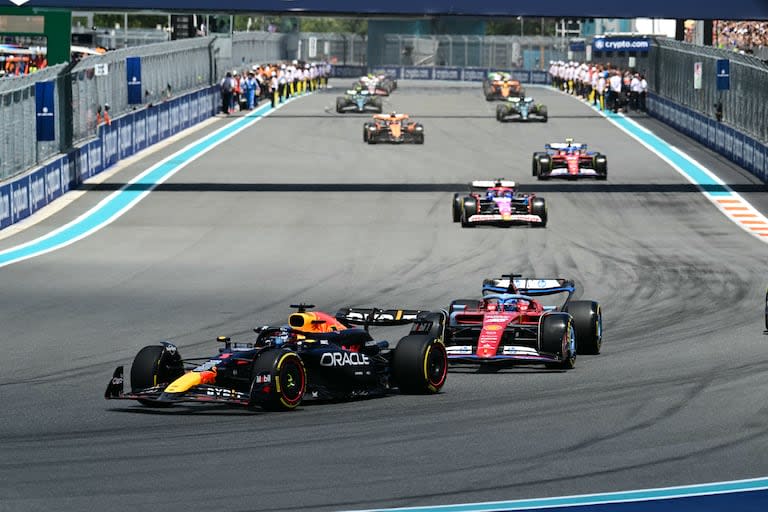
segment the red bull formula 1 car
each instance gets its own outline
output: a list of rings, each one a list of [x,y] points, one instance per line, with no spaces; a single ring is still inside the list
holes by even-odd
[[[600,180],[607,180],[607,160],[606,156],[598,152],[587,151],[587,145],[573,142],[573,139],[566,139],[565,143],[551,143],[545,145],[545,152],[534,152],[532,163],[532,174],[540,180],[546,180],[550,178],[564,178],[568,179],[593,178]]]
[[[602,343],[602,319],[601,308],[597,302],[586,300],[575,301],[569,300],[575,289],[573,281],[560,278],[554,279],[524,278],[518,275],[507,275],[483,281],[483,298],[454,300],[449,307],[449,320],[445,341],[450,365],[472,365],[491,370],[513,365],[541,364],[554,369],[570,369],[574,367],[577,354],[599,354]],[[564,301],[555,305],[545,305],[539,297],[565,295]]]
[[[535,227],[546,227],[548,215],[545,199],[534,194],[521,194],[516,191],[516,183],[501,178],[494,181],[474,181],[470,183],[470,193],[466,195],[454,193],[452,203],[452,214],[453,222],[461,222],[462,227],[470,228],[479,225],[494,225],[507,226],[515,224],[525,224]]]
[[[443,387],[447,371],[446,351],[443,342],[446,313],[442,311],[434,313],[409,310],[382,310],[374,308],[344,308],[334,315],[307,310],[314,306],[302,304],[294,306],[298,311],[289,316],[288,326],[255,328],[256,339],[246,343],[233,343],[229,337],[218,337],[222,346],[213,357],[183,359],[177,347],[168,342],[144,347],[135,357],[130,371],[132,391],[124,393],[124,375],[122,365],[116,369],[105,393],[105,398],[136,400],[146,406],[162,407],[187,402],[219,403],[245,407],[259,406],[268,410],[290,410],[298,406],[303,399],[335,400],[385,394],[396,388],[402,393],[425,394],[437,393]],[[390,348],[387,341],[374,341],[367,329],[373,325],[399,325],[413,323],[411,334],[400,339],[396,347]]]
[[[393,112],[389,114],[382,114],[374,115],[372,122],[364,123],[363,130],[363,141],[369,144],[386,143],[405,143],[424,144],[424,129],[421,123],[410,121],[408,115]]]

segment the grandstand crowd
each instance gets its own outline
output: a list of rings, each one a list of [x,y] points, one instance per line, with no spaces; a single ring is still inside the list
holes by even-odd
[[[325,62],[316,63],[295,60],[287,62],[254,65],[249,69],[232,71],[227,73],[220,83],[222,100],[222,113],[230,114],[240,110],[252,110],[263,100],[270,101],[273,107],[295,95],[325,87],[331,72],[331,66]]]
[[[714,23],[715,41],[715,46],[721,48],[739,50],[744,51],[748,53],[758,48],[768,47],[768,22],[746,21],[718,21]]]
[[[645,111],[648,82],[642,74],[632,70],[623,70],[608,64],[587,63],[558,61],[551,61],[548,72],[553,86],[567,93],[578,96],[592,104],[601,110],[609,110],[615,112],[627,112],[631,110]]]

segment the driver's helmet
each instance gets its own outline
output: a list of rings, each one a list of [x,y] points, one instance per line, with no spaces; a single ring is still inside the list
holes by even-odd
[[[507,198],[512,198],[513,196],[513,195],[512,191],[507,189],[503,192],[503,196]]]
[[[298,338],[297,334],[291,329],[286,327],[282,327],[274,332],[270,338],[271,344],[278,347],[284,344],[288,343],[295,342]]]
[[[506,313],[507,312],[517,311],[518,307],[518,301],[513,299],[509,300],[505,301],[503,305],[503,309]]]
[[[356,83],[354,89],[355,91],[359,93],[360,92],[363,90],[362,84],[358,83]]]

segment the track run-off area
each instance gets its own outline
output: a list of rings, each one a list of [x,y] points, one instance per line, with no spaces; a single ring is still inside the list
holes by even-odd
[[[425,145],[369,146],[362,141],[363,116],[335,114],[333,106],[348,81],[336,78],[334,88],[295,100],[198,155],[161,182],[128,186],[133,193],[152,191],[104,227],[62,248],[0,268],[4,363],[0,378],[0,511],[73,510],[181,510],[213,508],[230,511],[348,510],[529,499],[700,484],[768,476],[767,350],[762,331],[766,244],[738,225],[667,161],[582,102],[546,88],[530,88],[528,93],[549,107],[549,123],[498,123],[478,84],[401,82],[384,109],[408,113],[425,127]],[[599,300],[604,312],[603,354],[578,357],[574,371],[562,372],[520,367],[491,374],[453,370],[438,396],[392,396],[343,403],[307,404],[290,413],[262,413],[207,405],[153,411],[132,402],[105,402],[102,394],[116,365],[129,365],[140,347],[170,339],[186,358],[215,354],[217,334],[248,341],[255,326],[285,322],[292,302],[306,301],[331,312],[345,305],[438,309],[457,298],[477,298],[483,278],[509,273],[575,279],[578,297]],[[547,199],[550,220],[546,229],[462,228],[450,218],[451,193],[464,191],[469,180],[503,177]],[[0,242],[0,251],[20,247],[73,222],[150,168],[234,120],[222,118],[92,184],[78,200]],[[569,136],[608,156],[608,181],[538,182],[531,175],[531,153]],[[650,118],[639,117],[632,121],[686,152],[762,215],[768,210],[761,181]],[[372,331],[395,342],[404,330]]]

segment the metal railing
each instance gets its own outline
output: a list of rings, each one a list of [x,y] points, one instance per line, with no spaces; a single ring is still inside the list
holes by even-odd
[[[306,61],[326,61],[332,64],[347,65],[365,65],[367,61],[367,54],[368,42],[365,36],[349,33],[300,33],[298,39],[295,50],[295,56],[289,55],[293,58]]]
[[[649,89],[656,94],[673,102],[699,112],[711,118],[716,118],[716,104],[722,103],[723,121],[737,130],[764,142],[768,141],[768,66],[761,60],[752,56],[713,47],[704,47],[658,37],[651,46],[647,72]],[[730,90],[718,92],[716,80],[716,63],[718,59],[730,59]],[[699,61],[702,66],[701,89],[694,89],[694,65]]]
[[[109,104],[109,114],[113,119],[129,111],[162,101],[216,83],[227,69],[242,69],[258,63],[275,62],[285,58],[284,35],[264,32],[235,33],[231,38],[220,38],[228,50],[224,56],[214,52],[214,37],[188,39],[126,48],[84,58],[75,64],[62,64],[44,69],[31,75],[0,79],[0,180],[6,179],[33,167],[76,144],[95,136],[97,128],[97,112]],[[36,142],[36,123],[35,82],[56,80],[55,117],[55,141]],[[140,57],[142,72],[142,104],[128,104],[127,57]]]
[[[13,176],[60,152],[60,122],[55,125],[56,141],[36,142],[36,108],[35,83],[53,80],[61,81],[61,73],[67,65],[60,65],[44,69],[34,74],[20,77],[11,77],[0,79],[0,180]],[[60,119],[64,110],[61,101],[55,101],[55,119]]]

